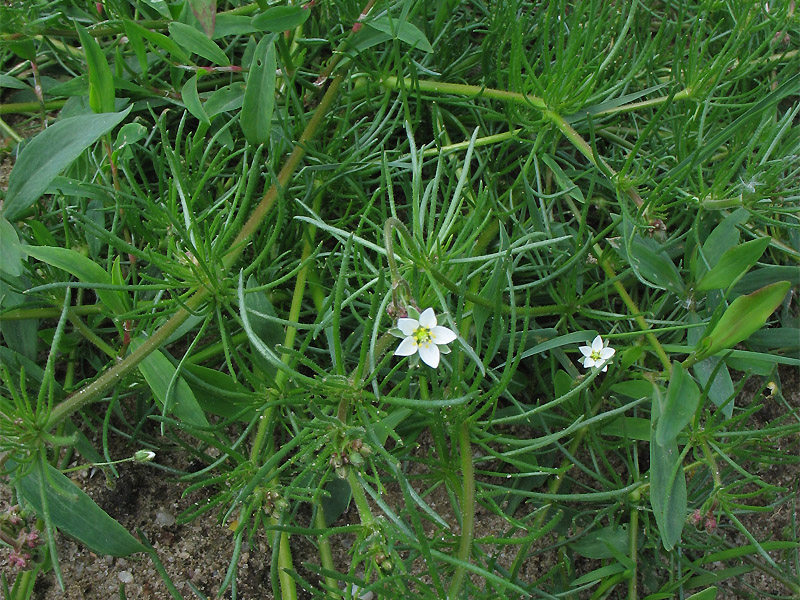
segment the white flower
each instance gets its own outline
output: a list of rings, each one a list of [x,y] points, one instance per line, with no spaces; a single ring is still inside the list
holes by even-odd
[[[393,354],[401,356],[410,356],[418,352],[423,362],[433,368],[437,368],[440,361],[440,354],[447,354],[450,350],[445,346],[456,339],[456,334],[447,327],[438,326],[435,314],[432,308],[428,308],[419,315],[419,320],[412,318],[402,318],[398,319],[397,327],[404,338]]]
[[[608,363],[615,353],[615,349],[608,347],[608,341],[604,343],[600,335],[597,335],[592,342],[591,346],[581,346],[579,349],[583,356],[579,361],[583,361],[584,368],[601,367],[603,372],[607,371]]]

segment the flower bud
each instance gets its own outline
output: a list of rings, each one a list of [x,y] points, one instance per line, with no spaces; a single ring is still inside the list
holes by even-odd
[[[140,450],[135,453],[133,458],[137,462],[151,462],[156,456],[155,452],[148,450]]]

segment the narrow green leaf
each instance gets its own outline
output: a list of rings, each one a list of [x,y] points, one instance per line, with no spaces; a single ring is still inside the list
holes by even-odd
[[[28,255],[57,268],[68,272],[84,283],[111,284],[111,277],[107,271],[95,262],[72,249],[47,246],[26,246],[25,250]],[[119,291],[98,289],[94,291],[102,303],[116,314],[124,314],[127,310],[127,306],[125,292]]]
[[[580,586],[605,579],[619,573],[625,571],[626,567],[622,564],[618,562],[614,562],[604,567],[601,567],[583,575],[570,582],[570,585],[574,587]]]
[[[293,29],[301,25],[309,18],[311,11],[300,6],[276,6],[268,9],[263,13],[253,19],[253,23],[257,31],[274,32],[281,32]]]
[[[717,587],[710,587],[705,590],[694,594],[688,597],[687,600],[714,600],[717,595]]]
[[[252,144],[260,144],[268,141],[271,131],[271,123],[275,100],[274,96],[276,73],[276,61],[274,47],[274,36],[263,37],[257,47],[251,65],[244,96],[240,120],[240,124],[247,140]]]
[[[669,551],[679,542],[686,517],[687,505],[687,495],[685,478],[680,461],[680,453],[676,442],[672,442],[664,446],[654,442],[650,442],[650,500],[664,548]]]
[[[175,366],[159,349],[149,354],[149,355],[137,366],[166,414],[172,414],[181,421],[191,425],[203,427],[209,427],[208,422],[203,411],[189,386],[181,375],[177,373]],[[134,350],[142,344],[143,340],[132,340],[130,349]]]
[[[208,37],[211,38],[214,32],[217,7],[216,0],[189,0],[189,6]]]
[[[109,64],[101,48],[95,39],[82,27],[76,23],[76,27],[87,61],[89,84],[89,103],[94,113],[105,113],[114,112],[114,105],[115,91],[113,78]]]
[[[67,118],[57,122],[40,133],[25,146],[20,154],[10,175],[7,196],[0,213],[10,220],[16,219],[26,210],[43,194],[55,177],[65,169],[87,148],[124,119],[130,111],[131,107],[121,112],[85,115]]]
[[[771,241],[771,238],[759,238],[731,248],[724,253],[716,264],[701,278],[696,287],[697,291],[706,291],[716,289],[726,289],[738,281],[756,262],[761,256]]]
[[[216,64],[220,65],[229,66],[230,62],[228,58],[219,46],[200,31],[189,25],[172,21],[169,26],[169,30],[171,39],[182,48],[187,51],[198,55]]]
[[[674,362],[664,405],[656,425],[656,443],[661,446],[665,446],[675,442],[678,435],[690,421],[696,410],[700,396],[700,391],[697,385],[688,373],[683,368],[680,363]]]
[[[161,33],[149,30],[134,22],[127,20],[123,20],[123,24],[127,35],[133,34],[138,35],[147,40],[156,46],[168,52],[177,61],[183,63],[187,63],[191,62],[189,55],[181,49],[181,47],[174,41]]]
[[[134,28],[129,26],[130,21],[124,20],[123,24],[128,42],[133,50],[138,62],[142,74],[147,78],[148,70],[147,51],[140,32]]]
[[[391,36],[409,45],[426,52],[433,52],[433,48],[425,35],[421,30],[411,23],[395,19],[391,19],[387,16],[383,16],[369,22],[367,26],[375,29],[383,33]]]
[[[740,342],[745,340],[753,333],[762,327],[770,316],[783,300],[791,287],[790,281],[781,281],[767,286],[748,295],[736,298],[727,309],[711,333],[701,341],[696,349],[698,359],[705,358],[723,350],[731,348]]]
[[[195,74],[185,83],[181,91],[182,100],[187,109],[192,115],[203,123],[210,124],[209,118],[204,109],[198,93],[197,87],[198,75]]]
[[[119,523],[110,516],[68,478],[49,464],[46,474],[41,472],[40,467],[16,481],[17,491],[33,508],[38,515],[44,517],[40,490],[43,486],[47,502],[50,522],[61,531],[78,540],[97,554],[121,557],[145,551],[144,547]]]

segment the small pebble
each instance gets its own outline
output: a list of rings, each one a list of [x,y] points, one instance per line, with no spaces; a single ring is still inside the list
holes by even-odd
[[[128,571],[120,571],[118,574],[118,579],[123,583],[128,584],[132,583],[134,579],[132,573]]]
[[[175,522],[175,517],[171,513],[164,510],[158,510],[156,513],[156,524],[162,527],[172,526]]]

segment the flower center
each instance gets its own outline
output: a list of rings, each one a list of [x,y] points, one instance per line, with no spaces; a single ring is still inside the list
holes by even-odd
[[[591,359],[592,359],[596,361],[602,360],[601,359],[600,351],[592,351],[591,355]]]
[[[420,326],[414,331],[413,336],[418,345],[423,345],[427,344],[431,342],[431,329],[423,326]]]

